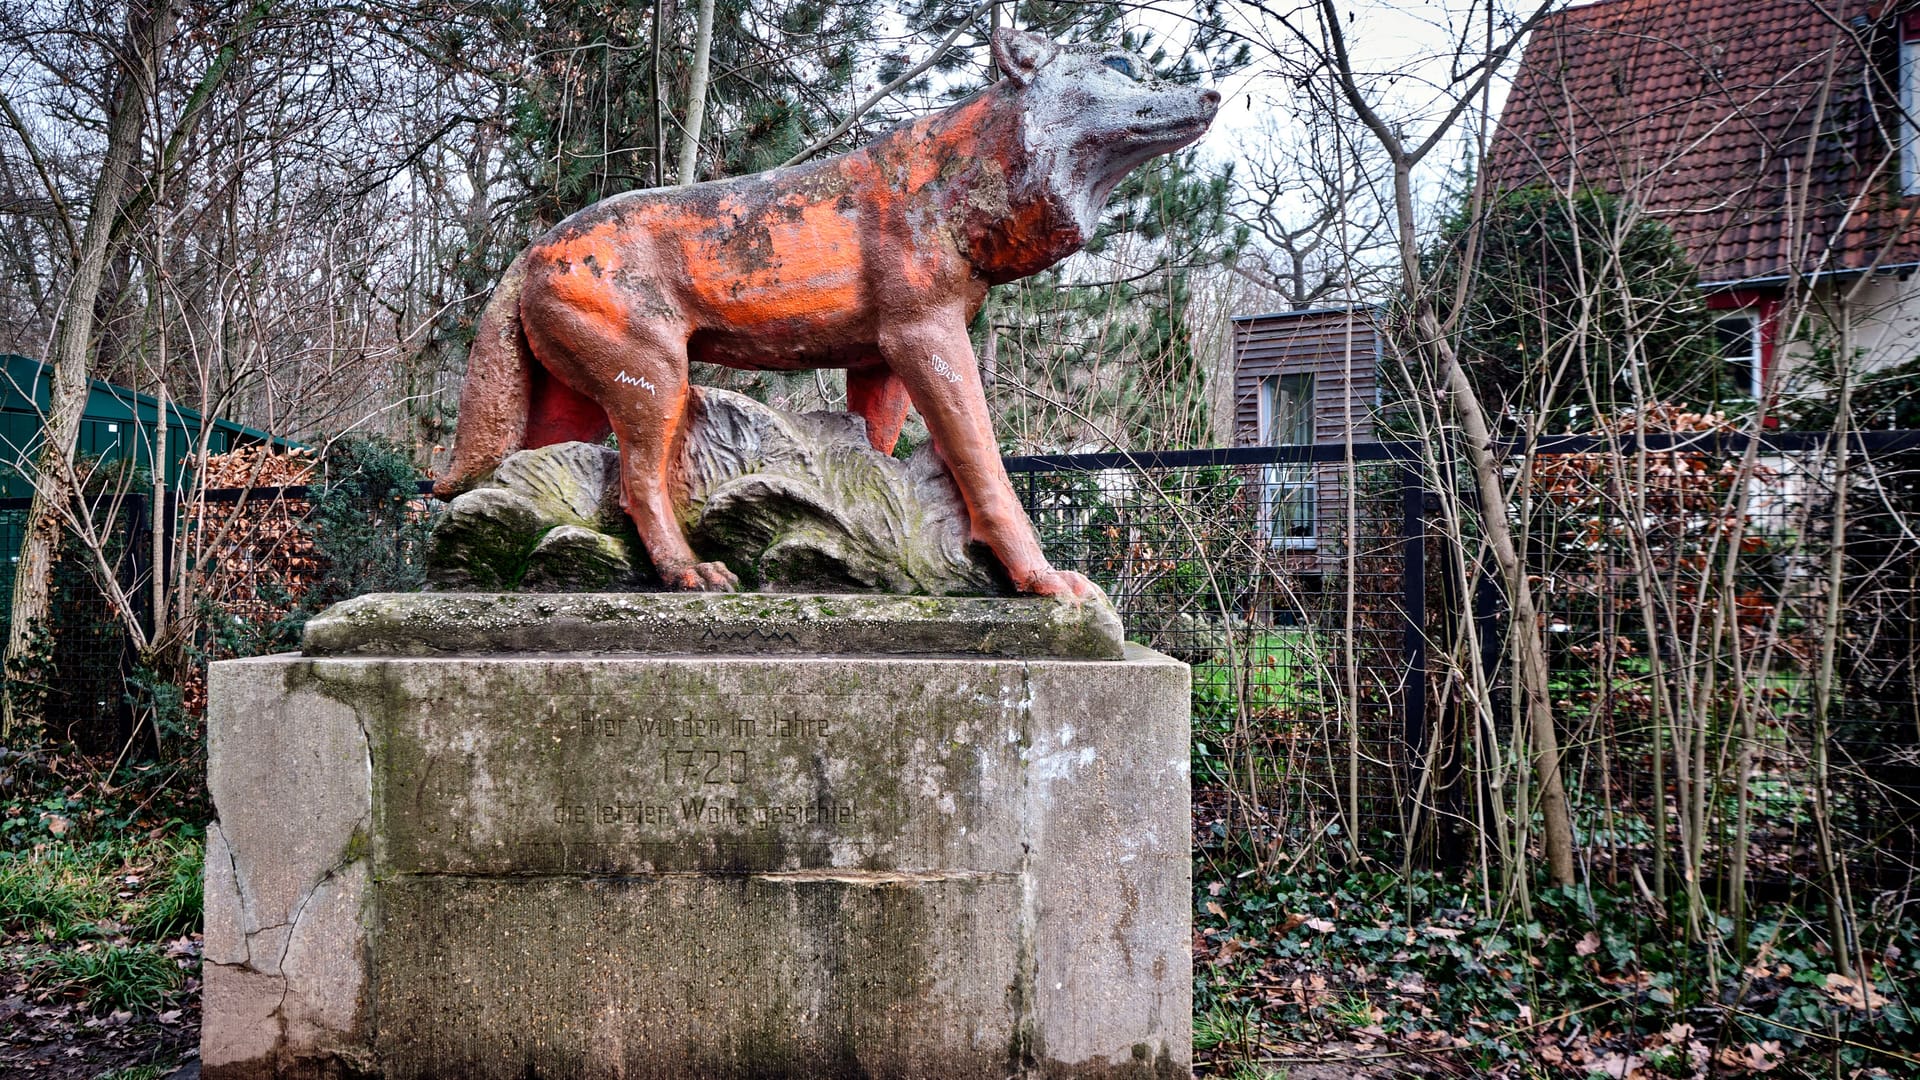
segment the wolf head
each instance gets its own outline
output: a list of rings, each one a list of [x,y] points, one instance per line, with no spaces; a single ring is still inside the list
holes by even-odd
[[[1024,146],[1036,172],[1044,177],[1051,194],[1071,214],[1083,237],[1091,235],[1110,192],[1128,172],[1150,159],[1190,144],[1206,131],[1218,109],[1221,95],[1212,90],[1161,81],[1140,55],[1113,48],[1060,44],[1038,35],[1004,29],[992,37],[993,54],[1002,72],[1021,89]]]

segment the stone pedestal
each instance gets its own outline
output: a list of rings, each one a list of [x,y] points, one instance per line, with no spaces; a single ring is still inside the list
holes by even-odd
[[[204,1062],[208,1078],[272,1076],[500,1077],[1186,1077],[1190,1058],[1190,893],[1186,666],[1132,645],[1118,661],[996,656],[752,654],[720,612],[710,654],[372,656],[391,621],[368,619],[374,637],[317,626],[331,656],[281,656],[212,665],[210,782],[219,820],[208,830]],[[833,613],[857,611],[861,598],[816,598]]]

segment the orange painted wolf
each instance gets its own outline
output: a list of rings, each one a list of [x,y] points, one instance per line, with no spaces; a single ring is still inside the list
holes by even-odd
[[[864,417],[873,447],[890,453],[912,402],[969,507],[971,535],[989,546],[1020,591],[1082,600],[1097,591],[1082,575],[1050,568],[1003,469],[966,327],[992,285],[1037,273],[1081,247],[1117,182],[1137,165],[1198,139],[1218,109],[1218,93],[1160,82],[1138,56],[1005,31],[991,42],[1002,80],[942,112],[902,124],[867,147],[830,159],[734,179],[616,195],[563,220],[509,267],[483,314],[463,387],[454,454],[436,489],[444,498],[466,487],[520,449],[618,434],[624,506],[668,588],[729,590],[738,580],[722,563],[698,563],[675,518],[670,496],[690,402],[689,359],[760,371],[845,367],[850,409]]]

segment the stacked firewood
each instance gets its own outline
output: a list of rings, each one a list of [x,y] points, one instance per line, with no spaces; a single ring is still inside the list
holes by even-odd
[[[298,447],[282,451],[263,445],[253,445],[209,457],[206,466],[206,488],[224,490],[247,488],[269,488],[306,485],[313,475],[315,460],[312,450]]]
[[[284,488],[305,486],[315,475],[314,453],[301,447],[282,451],[255,445],[208,458],[206,469],[206,497],[195,499],[189,511],[191,530],[185,541],[187,558],[200,572],[199,591],[226,617],[265,627],[296,609],[304,593],[319,577],[324,568],[304,523],[310,504],[304,496],[288,496]]]

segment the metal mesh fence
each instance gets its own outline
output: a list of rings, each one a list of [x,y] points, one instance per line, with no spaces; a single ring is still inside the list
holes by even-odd
[[[1839,464],[1821,436],[1780,432],[1749,452],[1745,441],[1709,434],[1649,437],[1644,453],[1604,439],[1556,439],[1509,465],[1515,524],[1546,639],[1551,695],[1582,849],[1605,874],[1628,875],[1690,814],[1713,862],[1737,841],[1712,824],[1736,818],[1729,800],[1747,799],[1751,879],[1787,882],[1810,873],[1814,756],[1826,754],[1840,847],[1873,864],[1874,876],[1910,873],[1920,821],[1920,679],[1920,458],[1911,433],[1879,433],[1854,440],[1846,500],[1838,499]],[[1424,490],[1413,447],[1366,445],[1293,448],[1013,459],[1008,466],[1051,560],[1085,573],[1108,589],[1133,637],[1194,665],[1196,827],[1273,844],[1337,837],[1350,828],[1359,852],[1447,864],[1486,823],[1483,784],[1523,779],[1488,767],[1496,746],[1514,746],[1519,720],[1500,577],[1473,526],[1471,485],[1463,479],[1450,516],[1441,493]],[[1830,711],[1815,715],[1836,507],[1843,505],[1845,607],[1835,643]]]
[[[1591,440],[1567,442],[1514,478],[1521,493],[1552,676],[1550,685],[1583,840],[1597,867],[1618,875],[1643,862],[1664,821],[1678,837],[1690,815],[1712,860],[1725,857],[1740,840],[1708,823],[1749,815],[1745,871],[1752,879],[1788,883],[1814,874],[1817,776],[1827,774],[1837,843],[1872,879],[1909,876],[1914,851],[1916,710],[1909,676],[1915,659],[1911,581],[1920,566],[1911,516],[1919,509],[1913,452],[1899,449],[1907,433],[1878,433],[1857,441],[1844,464],[1816,438],[1786,433],[1753,448],[1704,435],[1661,438],[1643,453]],[[1821,657],[1832,654],[1828,708],[1821,711]],[[1838,612],[1829,603],[1836,571],[1846,600]]]
[[[57,553],[51,586],[48,623],[37,646],[47,659],[33,665],[28,676],[43,694],[51,732],[90,750],[107,747],[124,727],[125,705],[124,682],[129,663],[124,628],[111,600],[97,587],[86,551],[69,541]],[[0,571],[0,595],[11,596],[18,557],[28,517],[29,499],[0,499],[0,549],[8,556]],[[134,507],[125,505],[96,508],[96,512],[117,520],[107,531],[117,539],[105,554],[110,562],[121,561]],[[6,611],[0,609],[0,639],[12,630]]]
[[[1013,481],[1053,565],[1082,572],[1108,591],[1131,637],[1192,665],[1196,823],[1201,829],[1255,831],[1269,845],[1342,832],[1355,820],[1365,832],[1400,833],[1406,826],[1410,748],[1422,740],[1421,639],[1415,632],[1424,600],[1421,543],[1408,540],[1408,509],[1418,518],[1422,495],[1417,475],[1379,446],[1366,446],[1363,459],[1347,462],[1341,447],[1011,459]]]

